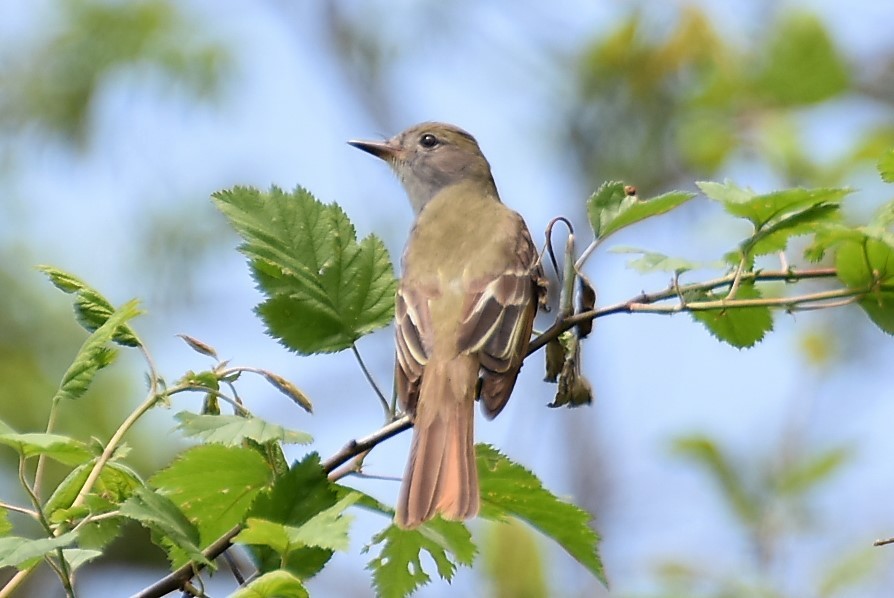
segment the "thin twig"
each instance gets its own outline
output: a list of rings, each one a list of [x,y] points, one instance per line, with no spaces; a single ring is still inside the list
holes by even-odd
[[[817,304],[808,304],[793,306],[790,311],[809,311],[841,307],[852,304],[860,300],[863,294],[856,294],[837,301],[829,301]]]
[[[211,394],[229,404],[233,407],[236,413],[243,416],[251,416],[252,414],[243,404],[235,399],[230,397],[224,393],[201,385],[190,384],[176,386],[170,389],[166,392],[166,396],[172,396],[183,392],[196,391]]]
[[[26,458],[23,453],[19,458],[18,477],[20,484],[26,492],[34,508],[37,515],[37,519],[46,532],[52,536],[53,532],[51,526],[44,513],[39,499],[34,492],[32,487],[28,482],[26,474]]]
[[[365,479],[394,482],[400,482],[403,478],[400,476],[392,476],[372,474],[368,474],[361,471],[354,472],[348,473],[354,477]]]
[[[350,462],[333,471],[328,474],[329,481],[334,482],[339,480],[349,475],[360,475],[362,472],[363,462],[365,458],[369,453],[371,449],[370,449],[353,457]]]
[[[39,519],[39,515],[37,511],[22,507],[9,503],[3,502],[5,501],[0,501],[0,509],[3,509],[14,512],[27,515],[35,519]]]
[[[675,313],[686,310],[692,304],[682,303],[675,306],[654,306],[653,310],[647,306],[695,291],[708,291],[731,284],[735,278],[735,273],[703,282],[679,286],[672,284],[662,291],[651,293],[644,293],[632,299],[595,310],[576,314],[555,323],[529,344],[528,354],[535,352],[565,331],[580,322],[618,313],[648,312],[657,313]],[[790,282],[809,279],[830,278],[836,276],[836,271],[833,267],[799,271],[768,271],[743,273],[740,277],[741,281],[781,281]],[[716,302],[714,307],[706,308],[703,304],[701,309],[719,309],[745,306],[739,302],[747,300]],[[836,297],[848,296],[845,293]]]
[[[58,534],[53,529],[42,508],[40,500],[27,480],[26,467],[27,459],[23,453],[19,459],[18,476],[20,484],[26,492],[38,516],[37,519],[49,537],[53,537]],[[43,558],[51,567],[59,578],[66,592],[66,596],[73,596],[73,591],[69,569],[61,547],[55,550],[59,560],[58,564],[54,562],[47,555]]]
[[[322,462],[322,467],[327,474],[332,472],[336,468],[355,456],[367,451],[382,442],[412,427],[412,423],[408,414],[387,424],[375,432],[365,437],[349,441],[341,450]]]
[[[135,594],[130,598],[159,598],[169,593],[183,588],[202,566],[191,562],[182,566],[175,571],[150,586]],[[209,560],[215,559],[231,546],[231,541],[242,529],[241,524],[232,528],[203,551],[203,555]]]
[[[872,545],[876,547],[883,546],[890,544],[894,544],[894,537],[889,537],[891,538],[881,539],[875,540]]]
[[[351,347],[353,354],[361,369],[366,379],[372,388],[379,400],[383,409],[386,421],[391,420],[393,413],[386,398],[367,367],[355,343],[351,343]]]
[[[241,586],[245,583],[245,578],[240,570],[239,565],[235,558],[230,551],[224,551],[222,555],[228,566],[238,585]]]

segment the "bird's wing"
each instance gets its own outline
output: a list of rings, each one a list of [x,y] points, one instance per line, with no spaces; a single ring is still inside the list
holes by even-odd
[[[414,413],[418,399],[423,369],[428,362],[431,349],[430,342],[422,342],[427,335],[424,331],[432,330],[431,317],[428,302],[421,298],[419,290],[405,287],[401,284],[396,296],[395,322],[396,338],[396,360],[395,375],[397,392],[401,407],[405,412]]]
[[[482,410],[486,417],[493,418],[503,409],[512,391],[529,343],[538,303],[545,302],[545,280],[542,268],[539,263],[537,251],[527,228],[519,216],[519,232],[511,261],[503,272],[471,282],[469,292],[459,331],[458,348],[463,352],[477,354],[482,368],[482,383],[480,391]]]

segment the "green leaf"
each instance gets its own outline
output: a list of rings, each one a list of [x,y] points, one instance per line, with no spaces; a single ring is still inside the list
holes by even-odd
[[[330,482],[320,463],[319,456],[314,452],[305,457],[303,461],[294,464],[286,474],[276,479],[271,490],[259,496],[250,511],[248,516],[296,527],[299,527],[320,513],[334,506],[339,500],[338,487]],[[306,547],[297,549],[282,558],[273,551],[264,547],[255,547],[254,552],[259,562],[260,569],[265,572],[279,568],[281,560],[286,561],[288,570],[302,579],[309,578],[320,571],[333,554],[331,550],[317,547]]]
[[[667,193],[648,200],[641,200],[634,195],[628,196],[625,191],[625,186],[619,182],[606,182],[589,199],[587,205],[588,216],[592,227],[597,238],[602,239],[620,230],[650,217],[666,213],[693,198],[695,194],[676,191]]]
[[[77,532],[69,532],[57,537],[49,538],[32,539],[23,537],[11,536],[0,538],[0,568],[7,567],[17,567],[23,570],[27,568],[30,562],[40,558],[56,550],[73,544],[77,537]]]
[[[242,522],[259,493],[268,488],[272,480],[272,473],[263,456],[253,449],[240,447],[229,447],[216,444],[196,446],[183,452],[171,465],[154,475],[149,483],[180,509],[190,523],[198,529],[200,546],[208,545],[236,525]],[[178,566],[187,560],[188,554],[172,554],[174,565]]]
[[[697,435],[679,437],[673,443],[673,449],[675,453],[702,467],[719,486],[727,500],[739,517],[748,524],[753,524],[759,520],[761,509],[758,498],[748,491],[739,476],[737,466],[716,444],[713,440],[705,436]]]
[[[323,204],[300,186],[291,194],[274,187],[267,194],[251,188],[237,187],[214,194],[216,204],[244,240],[239,249],[249,258],[253,275],[267,298],[257,309],[270,334],[290,349],[302,354],[339,351],[346,348],[363,335],[389,324],[392,318],[396,283],[388,253],[380,239],[371,234],[357,243],[355,229],[342,209],[335,204]]]
[[[621,247],[614,247],[609,250],[615,253],[637,254],[641,257],[627,261],[627,266],[641,273],[664,272],[679,274],[692,270],[707,268],[719,269],[726,266],[721,262],[698,262],[676,257],[672,257],[659,253],[632,247],[623,246]]]
[[[615,218],[622,209],[629,207],[635,200],[626,194],[624,183],[615,181],[603,183],[599,188],[587,201],[587,208],[588,218],[597,238],[602,238],[609,223]]]
[[[857,303],[880,329],[889,334],[894,334],[894,246],[877,237],[887,238],[885,231],[877,231],[877,236],[871,236],[867,233],[868,229],[863,229],[863,237],[858,241],[847,240],[840,243],[836,253],[836,265],[839,279],[852,289],[872,288],[871,292]]]
[[[882,179],[888,183],[894,183],[894,148],[891,148],[884,153],[878,161],[877,167]]]
[[[110,314],[105,322],[90,335],[80,349],[73,362],[66,372],[53,400],[74,399],[80,398],[89,387],[98,371],[109,365],[116,354],[106,346],[113,339],[123,323],[142,313],[137,308],[136,299],[126,303],[119,309]]]
[[[0,506],[0,536],[7,536],[13,529],[12,525],[8,518],[8,510]]]
[[[53,524],[82,518],[89,514],[96,515],[116,510],[119,504],[128,499],[136,489],[143,485],[139,475],[129,467],[113,460],[106,464],[86,500],[86,505],[75,509],[70,508],[87,479],[95,461],[91,460],[72,470],[57,487],[45,505],[44,510]],[[124,518],[114,517],[84,524],[79,529],[79,545],[83,548],[102,549],[122,532]]]
[[[878,237],[872,236],[864,228],[858,235],[842,241],[839,245],[836,255],[836,264],[839,279],[850,288],[865,288],[879,284],[889,284],[894,282],[894,248]]]
[[[364,548],[367,553],[374,545],[383,544],[379,554],[368,563],[367,568],[373,572],[373,582],[377,595],[383,598],[403,598],[432,580],[423,568],[421,553],[425,550],[435,563],[439,576],[448,581],[453,578],[457,564],[471,566],[476,550],[466,526],[459,522],[447,521],[437,517],[412,530],[403,530],[392,524],[373,538],[371,545]]]
[[[843,554],[836,552],[831,562],[820,565],[822,574],[817,587],[817,596],[824,598],[845,595],[856,588],[863,587],[863,584],[877,576],[881,567],[885,566],[884,553],[876,547],[868,546],[862,546],[857,549]]]
[[[276,570],[262,575],[247,585],[239,589],[230,596],[230,598],[307,598],[308,594],[300,579],[285,570]]]
[[[835,46],[833,40],[822,21],[815,15],[804,12],[798,12],[783,18],[771,33],[763,69],[755,79],[756,93],[763,96],[772,103],[784,106],[796,106],[817,103],[844,92],[848,84],[848,68]]]
[[[199,543],[199,532],[178,507],[168,498],[144,486],[136,490],[132,496],[119,509],[121,515],[137,521],[155,533],[153,540],[162,547],[167,549],[172,545],[185,553],[188,559],[215,569],[213,564],[203,555]]]
[[[589,524],[591,515],[574,505],[559,499],[543,487],[539,479],[527,469],[511,461],[491,446],[478,444],[476,448],[482,505],[481,516],[492,520],[501,520],[508,516],[513,516],[525,521],[545,535],[551,538],[602,582],[608,585],[598,550],[599,537]]]
[[[207,443],[215,443],[231,446],[241,446],[244,439],[250,439],[262,444],[268,442],[281,442],[287,444],[310,444],[314,439],[307,433],[290,430],[276,424],[273,424],[255,416],[244,417],[232,415],[200,415],[185,411],[174,415],[179,423],[178,428],[187,436],[196,437]]]
[[[789,238],[816,233],[818,224],[836,221],[840,215],[840,205],[832,203],[821,203],[784,216],[769,225],[746,242],[746,248],[751,256],[765,255],[786,250]]]
[[[779,234],[789,228],[810,222],[827,219],[836,211],[836,207],[852,190],[844,188],[823,188],[811,189],[797,188],[757,195],[753,190],[740,188],[731,182],[727,181],[722,184],[713,182],[697,182],[698,187],[708,198],[722,203],[726,211],[736,217],[747,219],[754,225],[756,234],[766,235]],[[817,210],[821,206],[828,206]]]
[[[71,548],[62,550],[70,572],[74,572],[83,565],[103,555],[102,551],[98,550],[78,548]]]
[[[837,472],[852,456],[852,451],[842,447],[836,447],[813,454],[784,468],[777,477],[776,484],[780,493],[791,495],[803,494],[813,489],[818,484],[827,480]]]
[[[756,193],[749,188],[742,188],[728,180],[726,180],[722,183],[706,181],[696,182],[697,186],[704,195],[710,199],[722,203],[726,206],[737,204],[745,204],[754,198]]]
[[[735,307],[707,310],[696,310],[689,312],[694,320],[700,322],[716,338],[738,348],[750,348],[763,339],[765,335],[773,329],[773,318],[769,307],[763,306]],[[688,294],[685,299],[690,303],[723,300],[725,293],[704,292],[697,294]],[[753,284],[743,283],[738,290],[734,299],[758,299],[762,297],[760,292]]]
[[[889,201],[878,208],[870,222],[870,227],[876,227],[883,230],[888,230],[894,222],[894,201]]]
[[[35,433],[8,433],[0,435],[0,443],[11,447],[27,458],[43,454],[50,458],[66,465],[78,465],[94,457],[85,443],[69,437],[57,434]]]
[[[76,277],[70,274],[50,266],[43,265],[36,268],[45,274],[56,287],[66,293],[75,295],[75,312],[77,321],[89,332],[93,332],[105,324],[116,310],[110,302],[97,291]],[[139,346],[139,341],[132,329],[126,324],[121,323],[116,329],[112,339],[115,343],[126,346]]]
[[[320,512],[303,524],[295,528],[295,535],[289,537],[293,542],[306,546],[315,546],[335,551],[337,550],[346,551],[349,547],[349,528],[353,518],[343,512],[359,499],[360,495],[352,493],[344,497],[331,507]]]
[[[319,513],[300,526],[291,526],[256,518],[249,518],[244,529],[234,538],[234,542],[255,545],[266,545],[284,557],[297,548],[312,546],[333,550],[347,550],[349,546],[349,538],[348,533],[352,517],[344,514],[345,509],[357,501],[361,495],[352,493],[347,495],[333,506]]]
[[[128,466],[114,460],[106,463],[94,485],[91,494],[100,495],[107,500],[117,504],[129,498],[135,489],[143,485],[139,475]],[[95,463],[95,459],[74,468],[56,488],[44,507],[45,511],[54,523],[61,521],[54,518],[52,514],[61,509],[67,509],[73,503],[87,479]]]

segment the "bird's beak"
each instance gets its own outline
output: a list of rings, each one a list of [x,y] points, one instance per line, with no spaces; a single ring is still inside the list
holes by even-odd
[[[385,141],[349,140],[348,144],[371,154],[390,163],[396,159],[400,149],[391,140]]]

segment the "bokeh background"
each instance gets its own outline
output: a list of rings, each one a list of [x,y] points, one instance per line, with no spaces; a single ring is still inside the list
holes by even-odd
[[[210,365],[174,336],[182,331],[203,340],[236,363],[270,368],[295,382],[315,401],[316,413],[310,417],[264,385],[246,380],[242,391],[257,414],[312,433],[323,457],[382,424],[378,404],[350,354],[299,358],[266,337],[251,308],[259,301],[233,234],[208,200],[211,192],[237,184],[291,188],[299,184],[346,209],[361,235],[376,232],[397,257],[412,217],[403,193],[384,165],[344,144],[348,138],[383,138],[421,120],[456,122],[476,135],[490,161],[504,200],[522,213],[539,240],[549,218],[565,214],[588,241],[584,201],[603,179],[625,179],[646,197],[706,179],[730,179],[761,191],[796,185],[856,187],[846,214],[858,223],[892,195],[874,173],[874,160],[894,142],[894,4],[874,0],[517,2],[366,1],[38,0],[0,3],[0,418],[21,431],[43,430],[51,395],[85,335],[71,316],[70,303],[32,268],[43,262],[71,271],[118,302],[138,296],[148,313],[135,323],[166,377]],[[538,358],[531,360],[507,410],[497,421],[477,426],[477,435],[536,472],[550,489],[592,512],[614,597],[712,596],[886,596],[894,584],[891,549],[870,547],[875,538],[894,534],[892,342],[853,308],[777,317],[775,332],[753,350],[739,351],[718,343],[686,316],[617,315],[600,321],[585,347],[584,367],[597,392],[594,405],[574,410],[548,410],[554,388],[544,383]],[[437,580],[419,595],[600,596],[604,590],[571,559],[523,526],[475,524],[482,555],[475,568],[460,570],[451,586]],[[696,259],[716,259],[747,232],[704,199],[620,235],[617,242]],[[62,430],[105,440],[143,395],[142,363],[132,355],[102,375],[87,398],[64,407]],[[165,561],[136,526],[79,576],[83,596],[127,596],[165,574]],[[350,553],[340,553],[309,586],[318,596],[371,596],[363,549],[385,520],[360,511]],[[129,436],[134,465],[147,476],[187,445],[173,430],[173,413],[200,405],[198,396],[151,414]],[[600,251],[588,265],[603,304],[667,286],[667,276],[643,277],[625,268],[625,256]],[[381,383],[391,382],[391,331],[384,330],[360,341],[359,348]],[[400,476],[409,440],[405,434],[375,450],[366,463],[369,474]],[[22,502],[11,452],[0,453],[0,500]],[[348,480],[390,503],[398,490],[396,481]],[[58,596],[53,577],[35,575],[22,595]],[[232,591],[232,580],[222,573],[212,579],[211,596]]]

